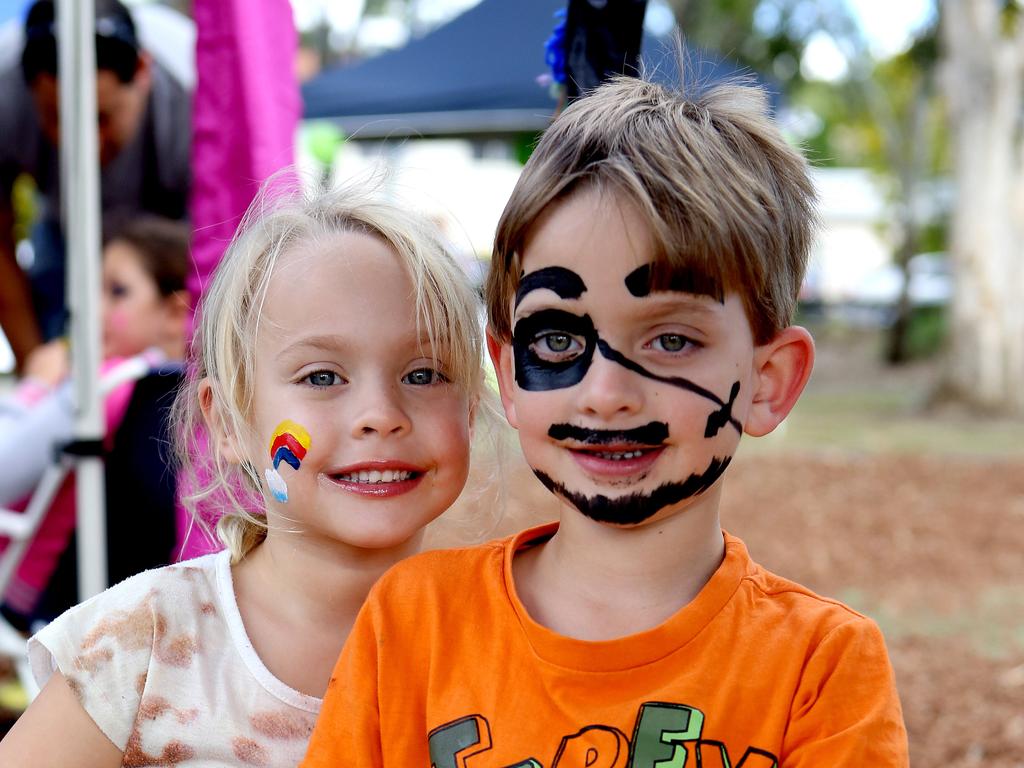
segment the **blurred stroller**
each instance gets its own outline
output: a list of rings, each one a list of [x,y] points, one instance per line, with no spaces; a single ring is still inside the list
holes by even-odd
[[[108,404],[108,422],[112,422],[104,448],[108,563],[107,578],[111,585],[137,572],[172,562],[177,544],[176,483],[168,462],[169,436],[168,410],[183,373],[180,364],[155,364],[145,356],[137,356],[112,367],[104,376],[100,385]],[[25,462],[49,452],[54,457],[42,471],[38,484],[20,511],[0,507],[0,537],[9,540],[0,557],[0,592],[6,599],[0,615],[0,656],[11,657],[23,685],[32,697],[36,692],[25,654],[25,632],[37,621],[45,622],[77,602],[73,457],[76,447],[62,425],[47,431],[41,418],[22,426],[33,431]]]
[[[100,375],[108,426],[102,452],[106,466],[108,575],[111,584],[139,571],[170,562],[176,539],[174,478],[168,467],[167,412],[181,376],[188,308],[185,286],[190,230],[186,224],[153,217],[134,217],[108,235],[103,252],[102,328],[104,364]],[[0,592],[5,598],[0,625],[0,652],[21,661],[25,646],[19,630],[28,631],[32,622],[53,617],[77,602],[77,569],[75,545],[74,477],[69,474],[75,453],[95,453],[96,446],[71,443],[74,407],[72,382],[67,378],[67,348],[58,340],[33,351],[26,364],[26,375],[12,396],[0,400],[0,507],[23,506],[23,513],[10,509],[0,512],[0,536],[11,539],[0,558]]]

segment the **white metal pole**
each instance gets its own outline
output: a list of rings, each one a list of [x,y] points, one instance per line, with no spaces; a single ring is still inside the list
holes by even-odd
[[[76,419],[75,426],[77,534],[79,597],[84,600],[106,588],[107,558],[103,462],[98,450],[103,438],[104,422],[99,385],[101,342],[99,319],[100,273],[100,200],[96,89],[94,0],[57,0],[61,126],[61,158],[67,287],[66,294],[70,309],[72,365],[76,394]]]

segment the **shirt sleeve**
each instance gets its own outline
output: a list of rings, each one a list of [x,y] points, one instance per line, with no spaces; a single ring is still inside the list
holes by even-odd
[[[858,617],[835,628],[823,639],[810,658],[794,699],[781,764],[785,768],[851,767],[906,768],[909,764],[907,737],[893,674],[881,632],[872,620]]]
[[[300,768],[332,768],[343,765],[347,768],[380,768],[383,764],[379,702],[379,652],[377,623],[372,592],[359,614],[332,674],[319,716],[311,738],[306,756]]]
[[[28,650],[30,664],[37,683],[41,688],[55,671],[59,670],[87,713],[115,746],[124,752],[136,721],[153,654],[153,641],[165,628],[159,627],[150,595],[124,589],[127,583],[109,590],[63,614],[30,639]]]

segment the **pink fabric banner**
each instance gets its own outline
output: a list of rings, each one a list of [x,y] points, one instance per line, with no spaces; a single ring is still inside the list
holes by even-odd
[[[294,137],[302,107],[295,72],[297,39],[289,0],[194,0],[194,16],[197,26],[197,82],[193,111],[194,128],[192,157],[193,179],[191,215],[195,230],[192,254],[195,267],[188,286],[194,299],[199,298],[206,283],[260,184],[275,171],[294,163]]]
[[[289,0],[194,0],[193,13],[197,28],[196,66],[197,82],[193,110],[192,188],[191,215],[194,231],[192,247],[193,268],[187,283],[196,308],[203,290],[261,183],[275,172],[294,163],[294,139],[301,108],[295,65],[297,38]],[[209,545],[195,534],[182,541],[181,560],[209,551]],[[184,509],[179,511],[179,534],[183,538],[190,525]]]

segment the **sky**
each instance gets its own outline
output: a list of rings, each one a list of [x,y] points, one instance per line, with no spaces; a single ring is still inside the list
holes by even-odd
[[[905,50],[916,32],[929,20],[934,10],[931,0],[846,0],[847,5],[861,28],[874,56],[878,58],[886,58]],[[848,66],[845,56],[830,36],[821,31],[809,36],[801,66],[802,72],[808,78],[829,81],[839,80],[847,74]]]
[[[878,55],[891,55],[905,48],[911,36],[934,12],[932,0],[845,0],[851,9]]]

